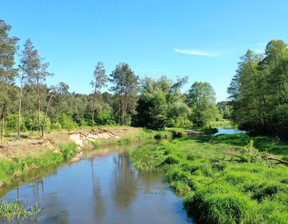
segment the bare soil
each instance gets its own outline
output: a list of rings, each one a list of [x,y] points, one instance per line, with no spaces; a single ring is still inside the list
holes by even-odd
[[[12,140],[8,141],[3,144],[0,144],[0,159],[2,158],[11,160],[16,157],[24,157],[31,156],[36,157],[40,156],[43,152],[48,151],[55,151],[59,150],[58,146],[61,144],[73,141],[70,137],[72,135],[76,135],[94,138],[96,137],[102,139],[109,139],[107,138],[115,139],[127,136],[131,136],[139,133],[143,130],[141,128],[123,127],[105,127],[105,129],[97,129],[93,130],[89,129],[85,129],[69,131],[56,131],[46,135],[44,140],[34,134],[25,133],[21,139],[16,140]],[[87,143],[87,141],[84,142]]]

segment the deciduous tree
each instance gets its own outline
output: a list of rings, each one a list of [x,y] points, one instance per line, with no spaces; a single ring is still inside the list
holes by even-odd
[[[91,82],[90,84],[91,84],[94,90],[93,91],[93,95],[92,112],[92,127],[94,127],[94,123],[95,119],[94,120],[95,108],[95,102],[97,93],[100,93],[101,88],[105,86],[107,86],[106,83],[108,81],[108,77],[105,73],[105,70],[104,65],[102,62],[98,62],[95,68],[94,75],[93,73],[94,78]]]

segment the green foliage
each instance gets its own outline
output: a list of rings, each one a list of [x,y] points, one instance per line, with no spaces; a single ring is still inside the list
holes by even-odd
[[[157,139],[168,139],[173,137],[172,133],[168,131],[157,131],[159,132],[155,132],[154,138]]]
[[[219,111],[219,113],[223,119],[230,120],[231,118],[232,108],[231,104],[230,106],[228,101],[221,101],[223,102],[218,102],[217,105],[216,105]],[[219,125],[218,127],[220,127]],[[223,127],[222,125],[221,127]]]
[[[38,112],[34,110],[33,111],[29,116],[27,116],[23,117],[23,121],[26,128],[31,131],[37,131],[39,130],[38,121]],[[46,122],[45,128],[47,131],[51,130],[51,121],[49,117],[47,117]],[[44,119],[44,112],[41,111],[40,114],[40,122],[43,123]]]
[[[117,140],[117,143],[120,144],[126,144],[131,142],[131,140],[132,142],[131,137],[123,137],[125,138],[121,138]]]
[[[250,131],[255,134],[267,134],[275,136],[280,136],[284,138],[288,138],[287,126],[288,94],[287,96],[288,86],[287,70],[288,66],[288,51],[287,44],[280,40],[271,40],[266,47],[265,54],[256,54],[250,50],[242,57],[239,63],[238,70],[233,78],[228,91],[230,95],[231,103],[233,108],[232,113],[232,120],[239,125],[239,128]]]
[[[213,88],[209,83],[205,82],[204,83],[200,82],[195,82],[191,87],[189,91],[189,93],[187,97],[187,102],[190,107],[191,107],[192,111],[190,118],[194,126],[199,127],[203,127],[207,126],[208,122],[211,121],[215,121],[217,116],[218,116],[218,111],[215,104],[215,92]]]
[[[28,219],[30,219],[37,215],[41,210],[40,206],[36,203],[36,204],[29,207],[26,205],[28,204],[21,201],[1,201],[0,204],[0,218],[6,218],[10,224],[14,220],[19,220],[17,221]]]
[[[76,156],[77,150],[77,145],[74,143],[71,142],[66,144],[60,145],[60,150],[62,154],[64,160],[68,160],[72,158],[75,154]]]
[[[102,125],[115,125],[116,123],[116,119],[112,112],[112,111],[107,110],[103,109],[105,110],[100,111],[97,116],[96,119],[97,124]]]
[[[64,114],[62,114],[59,118],[59,123],[61,124],[62,128],[66,129],[70,130],[68,129],[73,129],[77,127],[77,126],[73,120],[71,116]]]
[[[7,118],[6,119],[6,127],[5,127],[8,133],[9,132],[16,132],[18,127],[18,114],[8,114]],[[21,120],[20,126],[22,131],[27,131],[27,129],[24,122]]]
[[[54,123],[52,123],[51,128],[51,129],[56,130],[62,130],[62,125],[58,122]]]
[[[36,169],[43,168],[61,163],[63,160],[62,154],[50,152],[46,152],[37,157],[33,157],[29,156],[24,158],[14,158],[14,161],[4,160],[5,159],[0,160],[0,182],[8,184],[10,183],[12,176],[13,178],[14,173],[19,173],[22,175],[29,173],[29,171]]]
[[[134,118],[134,125],[139,126],[143,126],[151,129],[160,130],[165,128],[166,126],[173,127],[181,125],[189,125],[188,115],[190,114],[190,108],[186,105],[185,100],[185,96],[179,92],[182,85],[186,83],[187,78],[179,79],[174,83],[170,80],[165,77],[161,77],[158,81],[154,80],[150,78],[146,78],[143,83],[140,96],[136,110],[137,114]]]
[[[137,99],[138,99],[137,94],[139,91],[138,85],[139,79],[139,77],[135,75],[127,63],[119,63],[116,67],[112,72],[110,81],[115,84],[111,89],[115,94],[118,99],[117,109],[119,121],[122,125],[130,125],[130,120],[131,122],[130,116],[134,114],[135,114],[135,110]]]
[[[272,138],[264,137],[250,137],[244,134],[236,135],[200,136],[189,138],[176,139],[170,142],[161,143],[158,145],[147,145],[142,149],[132,150],[130,153],[132,160],[134,166],[142,171],[160,170],[164,171],[171,186],[176,192],[185,196],[184,200],[184,204],[187,209],[193,213],[195,218],[204,223],[286,223],[288,216],[288,193],[287,166],[277,165],[273,162],[262,160],[258,158],[261,152],[274,150],[275,152],[285,154],[287,150],[287,143],[278,140],[275,142]],[[234,158],[233,154],[239,156]]]

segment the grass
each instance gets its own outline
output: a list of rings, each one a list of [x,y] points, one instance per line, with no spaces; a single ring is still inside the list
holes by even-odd
[[[29,207],[29,206],[26,205],[28,204],[21,201],[1,201],[0,206],[0,220],[2,219],[6,219],[10,224],[15,219],[21,222],[21,220],[30,219],[37,215],[41,210],[40,206],[36,203],[35,205]]]
[[[46,168],[50,166],[57,165],[72,158],[76,154],[77,148],[76,144],[69,142],[70,143],[60,145],[60,153],[50,151],[46,151],[36,157],[29,156],[22,158],[16,156],[13,160],[3,159],[0,160],[0,186],[6,186],[10,184],[16,178],[20,176],[24,176],[29,174],[30,172],[34,170]]]
[[[184,196],[184,204],[186,208],[192,212],[197,220],[204,223],[284,223],[288,223],[288,168],[286,165],[278,164],[272,161],[265,160],[267,153],[272,153],[276,155],[280,158],[285,158],[288,150],[288,144],[277,139],[266,137],[251,137],[245,134],[239,134],[237,135],[199,136],[195,137],[176,139],[169,141],[164,139],[157,145],[146,146],[145,148],[132,150],[130,153],[133,164],[140,172],[153,171],[164,171],[171,186],[176,192]]]
[[[232,124],[232,122],[228,120],[223,120],[219,121],[209,122],[209,126],[212,127],[217,127],[228,128],[232,128],[237,129],[237,125]]]

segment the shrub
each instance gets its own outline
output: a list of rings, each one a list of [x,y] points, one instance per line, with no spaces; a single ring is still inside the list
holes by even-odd
[[[62,125],[58,122],[54,123],[53,122],[51,128],[54,130],[62,130]]]
[[[176,156],[172,155],[170,155],[167,157],[166,158],[162,163],[163,165],[166,164],[170,164],[168,165],[175,164],[179,164],[180,163],[180,159]]]
[[[64,160],[68,160],[69,159],[75,155],[77,151],[77,145],[74,143],[67,143],[69,144],[64,144],[60,146],[60,151],[61,149],[62,155]]]

